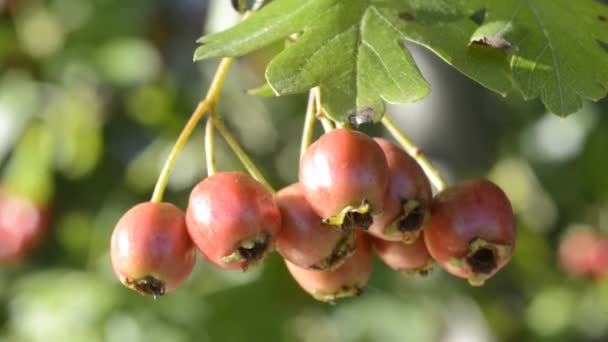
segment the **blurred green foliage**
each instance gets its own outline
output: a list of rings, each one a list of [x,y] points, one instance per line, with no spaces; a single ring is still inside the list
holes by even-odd
[[[52,224],[44,242],[19,265],[0,265],[0,341],[470,341],[604,341],[608,339],[608,281],[583,279],[566,275],[557,264],[556,251],[563,233],[580,224],[608,233],[608,118],[608,105],[588,103],[582,111],[564,120],[547,113],[538,102],[524,102],[518,97],[499,98],[446,67],[429,54],[414,48],[415,57],[433,88],[433,95],[416,105],[391,106],[391,112],[452,181],[474,177],[490,177],[508,192],[518,217],[519,236],[514,260],[482,288],[473,288],[437,269],[428,278],[414,278],[395,273],[377,261],[370,285],[363,296],[334,306],[317,303],[297,287],[276,254],[262,266],[245,273],[218,271],[201,259],[183,288],[154,302],[122,287],[112,273],[108,253],[110,234],[117,219],[132,205],[148,199],[163,162],[175,138],[204,91],[216,62],[191,63],[195,40],[203,31],[229,26],[235,18],[229,1],[177,0],[150,1],[140,0],[0,0],[0,159],[3,185],[52,206]],[[273,48],[237,61],[221,96],[220,113],[277,188],[297,180],[299,140],[306,98],[257,98],[246,94],[246,90],[263,84],[263,68]],[[190,188],[205,176],[201,129],[187,145],[170,180],[167,199],[184,208]],[[218,139],[218,165],[221,170],[243,169],[227,147]],[[383,134],[379,127],[366,127],[368,134]]]

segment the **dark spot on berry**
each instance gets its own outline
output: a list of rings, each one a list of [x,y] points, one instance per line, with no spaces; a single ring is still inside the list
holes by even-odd
[[[134,281],[129,279],[126,280],[127,285],[131,286],[138,292],[145,295],[152,295],[155,299],[165,294],[165,287],[163,283],[157,279],[151,276],[147,276],[143,278],[135,280]]]
[[[265,254],[268,248],[270,241],[270,235],[264,231],[263,237],[260,241],[256,241],[251,248],[242,247],[238,247],[238,251],[245,260],[245,269],[250,262],[259,261]]]
[[[336,264],[353,254],[356,249],[355,240],[355,231],[346,232],[338,242],[335,247],[330,256],[318,263],[310,267],[311,269],[319,271],[323,271],[334,268]]]
[[[412,14],[408,12],[402,12],[400,13],[399,14],[399,18],[405,21],[415,21],[416,19],[416,17]]]
[[[363,214],[356,212],[350,212],[345,215],[343,224],[341,226],[342,229],[353,229],[360,228],[366,231],[370,227],[373,222],[372,214],[368,213]]]
[[[606,22],[608,20],[605,16],[601,15],[598,15],[597,19],[598,17],[598,21],[599,20],[603,22]]]
[[[488,274],[492,272],[497,266],[496,257],[493,251],[487,248],[480,248],[471,255],[466,258],[466,261],[471,268],[474,273],[481,273]]]
[[[399,222],[397,227],[400,232],[412,232],[418,230],[422,225],[424,221],[425,215],[425,209],[423,205],[419,205],[414,208],[401,220]]]

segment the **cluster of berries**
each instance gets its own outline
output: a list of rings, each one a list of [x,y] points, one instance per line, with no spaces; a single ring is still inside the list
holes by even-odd
[[[374,251],[390,267],[400,272],[426,274],[436,262],[452,275],[468,279],[471,284],[479,285],[492,276],[509,261],[513,253],[516,235],[513,213],[507,197],[499,187],[486,180],[466,181],[441,191],[434,197],[427,177],[417,162],[397,146],[383,139],[373,139],[362,133],[344,129],[336,129],[325,134],[309,147],[301,160],[299,182],[288,186],[273,195],[260,183],[247,174],[232,172],[217,173],[200,182],[192,191],[186,213],[171,204],[150,202],[135,206],[121,218],[112,235],[111,252],[114,271],[124,285],[142,293],[157,296],[176,289],[192,270],[195,260],[195,247],[213,264],[223,269],[245,269],[263,260],[275,247],[285,260],[288,270],[299,285],[318,300],[332,302],[338,299],[360,294],[371,273]]]
[[[49,209],[45,206],[39,205],[25,197],[16,195],[0,190],[0,264],[19,262],[41,241],[46,232],[49,220]]]

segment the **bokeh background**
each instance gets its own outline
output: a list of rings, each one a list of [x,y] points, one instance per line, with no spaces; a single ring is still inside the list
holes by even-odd
[[[265,264],[245,273],[218,271],[199,258],[194,272],[181,289],[154,302],[122,287],[112,273],[108,253],[110,234],[118,218],[134,204],[148,200],[164,159],[188,117],[205,91],[217,62],[191,63],[196,40],[201,34],[229,27],[238,19],[227,0],[0,0],[0,166],[3,187],[16,188],[51,209],[51,222],[40,245],[19,262],[0,266],[0,341],[384,341],[608,341],[608,280],[567,274],[558,262],[558,249],[564,235],[582,229],[608,234],[608,102],[586,103],[582,111],[565,119],[549,114],[538,101],[524,102],[517,93],[504,99],[484,89],[418,47],[411,47],[420,68],[432,85],[432,95],[419,103],[389,107],[392,115],[433,160],[450,182],[477,177],[488,177],[504,187],[517,213],[519,233],[516,255],[510,264],[483,287],[476,288],[437,269],[425,278],[404,276],[377,262],[364,296],[332,305],[318,303],[301,291],[287,272],[280,257],[273,255]],[[275,186],[280,188],[297,180],[298,150],[306,97],[259,98],[246,95],[246,90],[263,84],[263,68],[278,46],[239,59],[231,71],[221,98],[221,115]],[[202,129],[198,130],[186,147],[171,178],[166,199],[184,208],[191,188],[205,176]],[[242,170],[238,161],[218,137],[218,165],[221,170]],[[364,128],[373,135],[387,134],[379,127]]]

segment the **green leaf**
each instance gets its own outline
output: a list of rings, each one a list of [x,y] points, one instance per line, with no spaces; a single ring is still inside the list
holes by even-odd
[[[446,62],[485,87],[503,95],[509,93],[515,84],[527,99],[539,97],[551,112],[564,115],[580,110],[583,98],[597,100],[605,97],[608,87],[608,55],[605,50],[608,37],[608,6],[593,0],[353,0],[275,0],[251,18],[229,30],[200,38],[202,45],[195,51],[195,60],[229,56],[240,56],[295,34],[299,37],[273,59],[266,70],[267,82],[276,95],[299,93],[316,86],[321,86],[323,107],[333,119],[342,122],[353,119],[352,114],[357,114],[356,121],[377,121],[384,112],[384,102],[412,102],[425,97],[430,89],[400,40],[405,39],[429,48]]]
[[[412,102],[428,96],[429,87],[402,41],[404,35],[396,9],[401,6],[398,0],[354,0],[350,1],[332,0],[277,0],[246,21],[227,31],[204,37],[198,41],[204,44],[195,51],[195,60],[224,56],[239,56],[296,33],[301,33],[300,38],[272,60],[266,71],[267,82],[277,95],[283,95],[305,92],[316,86],[320,86],[323,107],[331,118],[339,122],[352,121],[358,123],[379,120],[385,111],[384,102]]]
[[[267,84],[267,83],[263,85],[256,88],[250,89],[247,92],[247,94],[252,95],[263,97],[272,97],[276,96],[276,95],[271,87]]]
[[[592,0],[571,1],[567,0],[488,0],[483,1],[472,1],[469,5],[459,7],[460,12],[437,5],[432,2],[413,7],[410,0],[406,32],[409,40],[427,47],[456,68],[482,85],[503,95],[510,90],[510,79],[514,80],[526,99],[540,97],[549,110],[560,115],[566,115],[577,111],[581,108],[582,98],[597,100],[604,97],[608,88],[608,55],[599,42],[608,42],[608,24],[604,18],[608,17],[608,6]],[[486,10],[484,24],[479,27],[469,17],[480,10]]]
[[[605,19],[608,15],[608,6],[592,0],[567,1],[545,0],[494,0],[488,2],[486,18],[484,26],[492,25],[496,22],[505,22],[503,36],[513,44],[513,53],[510,62],[514,80],[518,83],[525,99],[540,97],[549,110],[561,116],[578,111],[582,106],[582,98],[598,100],[605,96],[608,88],[608,55],[599,42],[608,42],[608,24]]]
[[[401,17],[405,25],[406,38],[431,50],[447,63],[485,87],[502,95],[506,95],[512,88],[509,67],[507,61],[507,57],[504,53],[481,47],[470,47],[469,42],[477,28],[476,24],[467,17],[443,21],[428,21],[418,15],[418,12],[402,12]],[[445,18],[447,14],[442,12],[437,13],[437,16],[431,16],[428,11],[424,13],[434,18]]]

